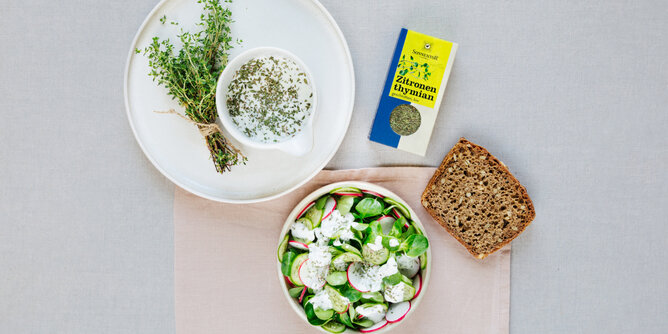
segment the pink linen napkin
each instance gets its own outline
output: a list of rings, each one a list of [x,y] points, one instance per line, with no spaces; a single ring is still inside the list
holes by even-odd
[[[420,203],[420,196],[435,169],[416,167],[393,167],[350,170],[323,171],[302,187],[278,199],[256,204],[242,205],[224,204],[203,199],[177,188],[175,193],[174,210],[175,240],[175,313],[177,334],[218,333],[314,333],[317,332],[295,314],[283,296],[276,272],[276,251],[279,233],[288,214],[303,197],[321,186],[338,181],[357,180],[374,183],[393,191],[408,203],[418,215],[428,234],[433,257],[431,280],[421,303],[413,314],[396,329],[394,333],[509,333],[510,246],[506,247],[481,261],[473,258],[465,249],[426,213]]]

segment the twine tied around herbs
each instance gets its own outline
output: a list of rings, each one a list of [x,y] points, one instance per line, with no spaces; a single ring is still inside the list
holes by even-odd
[[[161,114],[174,114],[178,116],[191,124],[196,125],[201,135],[205,137],[205,138],[213,134],[218,132],[222,133],[221,129],[215,122],[211,123],[203,123],[197,122],[177,112],[173,109],[170,109],[166,111],[158,111],[154,110],[153,112]]]

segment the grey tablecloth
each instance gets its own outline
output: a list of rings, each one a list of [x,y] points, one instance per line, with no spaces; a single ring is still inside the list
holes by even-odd
[[[325,0],[324,4],[338,21],[349,43],[356,69],[357,95],[354,114],[347,137],[328,168],[350,168],[393,165],[435,166],[459,136],[465,136],[499,156],[528,188],[539,214],[532,226],[512,244],[511,333],[664,333],[668,331],[668,273],[665,247],[668,243],[668,111],[668,19],[667,1],[377,1]],[[88,1],[3,0],[0,4],[0,249],[0,333],[174,333],[172,185],[150,165],[133,138],[125,116],[122,92],[123,69],[132,36],[156,0]],[[424,159],[390,149],[366,140],[398,30],[402,26],[458,42],[460,47],[428,155]]]

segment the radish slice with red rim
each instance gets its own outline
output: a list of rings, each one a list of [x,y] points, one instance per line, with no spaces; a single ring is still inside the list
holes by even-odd
[[[298,241],[292,240],[291,239],[288,243],[289,246],[299,249],[304,250],[308,250],[309,248],[307,244]]]
[[[361,328],[359,331],[363,333],[370,333],[381,329],[387,325],[389,321],[385,320],[381,320],[381,321],[369,327],[365,328]]]
[[[388,235],[392,229],[393,225],[396,220],[394,217],[387,215],[380,217],[378,220],[380,224],[383,234]]]
[[[339,314],[342,314],[348,312],[348,311],[350,307],[350,303],[349,303],[344,311],[340,312],[336,312]]]
[[[365,272],[364,274],[363,267],[364,265],[360,262],[352,262],[348,267],[347,271],[347,275],[348,281],[353,288],[358,291],[363,293],[368,292],[372,289],[369,281],[364,281]]]
[[[310,208],[314,205],[315,205],[315,202],[313,201],[306,205],[306,207],[301,210],[297,216],[297,219],[302,217],[303,214]]]
[[[294,285],[288,276],[284,276],[286,284],[288,286],[288,290],[289,289],[294,287]]]
[[[326,202],[325,204],[324,211],[324,215],[322,219],[323,220],[324,220],[330,216],[335,209],[337,205],[337,201],[332,197],[329,197]]]
[[[395,323],[400,321],[404,318],[411,308],[411,304],[410,301],[405,301],[398,303],[394,304],[390,304],[390,305],[386,314],[386,320],[390,323]]]
[[[396,257],[399,272],[403,275],[409,278],[413,278],[420,270],[420,262],[419,258],[410,257],[404,254],[402,254]]]
[[[307,260],[300,265],[298,273],[299,275],[299,279],[303,282],[305,286],[314,289],[322,288],[326,283],[326,276],[329,269],[328,266],[323,267],[319,267],[312,265],[313,261]]]
[[[416,292],[413,298],[417,298],[420,293],[422,289],[422,279],[421,274],[418,274],[413,280],[413,285],[416,291]]]
[[[304,288],[299,298],[299,303],[302,303],[303,300],[305,295],[306,295],[306,293],[308,289],[309,288],[305,287]]]
[[[384,196],[376,192],[368,190],[362,190],[362,192],[366,194],[375,196],[380,198],[384,198]]]
[[[361,193],[343,192],[336,192],[338,193],[334,193],[334,195],[343,196],[347,196],[360,197],[364,195]]]

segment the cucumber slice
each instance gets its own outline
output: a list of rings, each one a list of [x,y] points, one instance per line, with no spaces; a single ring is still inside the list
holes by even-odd
[[[395,285],[391,286],[385,286],[383,293],[385,300],[392,303],[397,303],[410,300],[414,297],[416,292],[415,288],[408,284],[402,280],[402,281]]]
[[[412,287],[413,287],[413,283],[412,279],[409,279],[411,278],[404,276],[406,275],[401,274],[401,281],[402,281],[408,285]]]
[[[355,196],[341,196],[338,201],[337,210],[342,214],[340,215],[345,215],[349,213],[354,203]]]
[[[425,270],[427,266],[427,257],[426,252],[419,256],[421,266],[421,270]]]
[[[347,281],[347,276],[346,272],[339,271],[335,271],[331,273],[326,277],[326,279],[327,283],[333,286],[339,286],[345,284]]]
[[[332,318],[334,314],[334,312],[332,309],[326,310],[321,310],[320,308],[316,307],[314,307],[314,312],[317,318],[321,319],[322,320],[328,320]]]
[[[341,313],[347,311],[349,304],[349,300],[341,295],[337,290],[328,285],[325,285],[325,290],[329,297],[332,303],[332,309],[338,313]]]
[[[360,262],[363,260],[361,256],[359,254],[351,252],[347,252],[339,255],[334,258],[333,258],[332,262],[347,262],[345,263],[354,262]]]
[[[353,246],[349,244],[342,244],[341,247],[344,250],[358,255],[361,257],[362,254],[361,254],[360,250]]]
[[[341,188],[337,188],[330,191],[330,194],[339,193],[361,193],[361,192],[358,188],[352,187],[339,187]]]
[[[390,205],[391,205],[395,206],[398,210],[406,219],[410,219],[411,217],[410,213],[406,206],[391,198],[387,197],[383,199],[383,200]]]
[[[309,230],[313,230],[313,222],[309,218],[305,216],[297,220],[296,223],[301,223],[305,225]]]
[[[306,211],[305,216],[307,218],[310,220],[312,228],[313,229],[319,226],[321,222],[323,216],[324,210],[320,209],[317,208],[317,205],[314,205]]]
[[[378,303],[382,303],[385,301],[383,295],[379,292],[371,292],[367,293],[363,293],[361,299],[363,303],[373,302]]]
[[[282,261],[284,255],[287,249],[289,239],[289,235],[287,234],[286,234],[281,242],[280,242],[277,253],[279,263],[281,261]]]
[[[363,258],[368,262],[378,265],[385,263],[389,259],[390,251],[384,247],[378,250],[374,250],[367,245],[363,245],[362,250]]]
[[[347,327],[343,324],[333,320],[332,320],[322,325],[322,328],[329,332],[334,333],[341,333],[345,331]]]
[[[369,327],[374,325],[374,323],[372,320],[364,318],[356,320],[355,320],[352,322],[362,327]]]
[[[388,305],[384,303],[365,303],[356,307],[356,312],[364,316],[364,318],[368,319],[376,323],[377,323],[384,319],[388,309]]]
[[[297,256],[293,261],[291,267],[290,274],[290,278],[294,285],[297,286],[305,286],[299,277],[299,269],[303,262],[307,260],[308,258],[308,253],[302,253]]]

